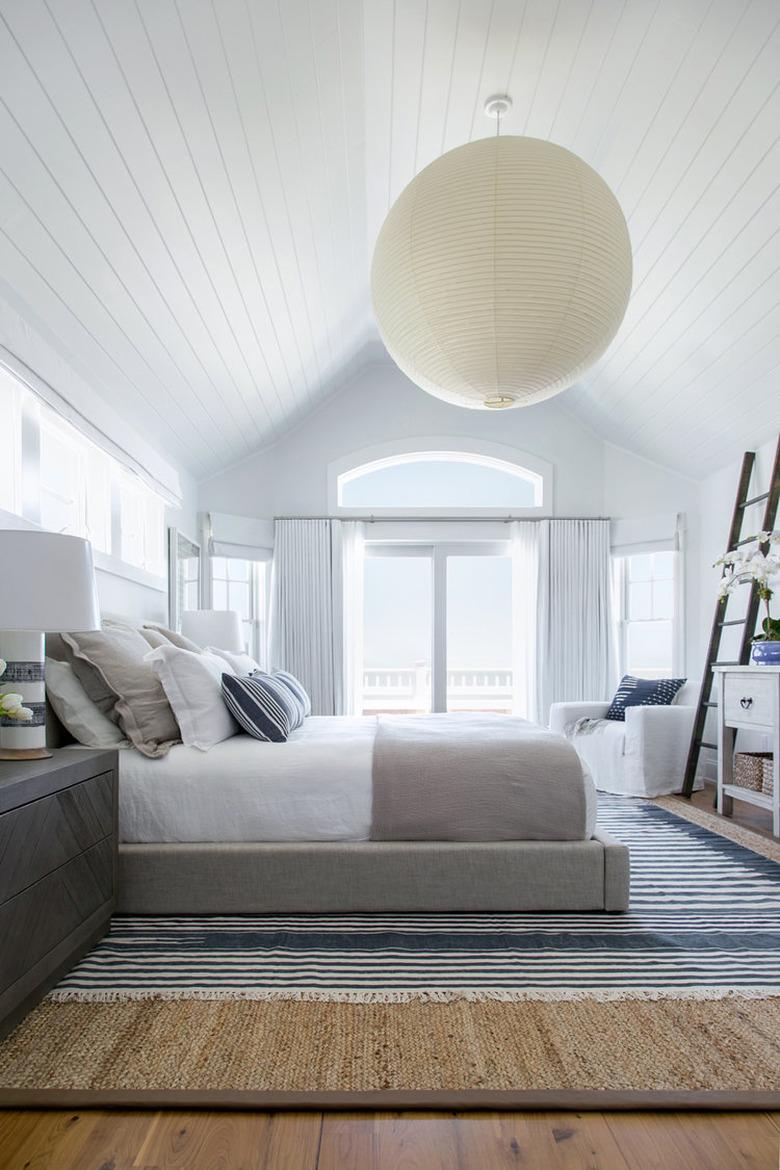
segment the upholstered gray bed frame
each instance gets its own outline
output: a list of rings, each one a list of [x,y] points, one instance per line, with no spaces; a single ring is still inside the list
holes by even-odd
[[[600,832],[591,841],[456,843],[445,842],[126,844],[119,847],[118,912],[139,914],[212,914],[440,911],[529,912],[624,911],[628,908],[629,856],[627,848]]]
[[[529,912],[626,911],[629,903],[629,849],[599,831],[590,841],[446,842],[363,842],[119,844],[118,913],[169,915],[277,913],[422,912]],[[49,707],[46,715],[49,746],[62,746],[73,741]]]

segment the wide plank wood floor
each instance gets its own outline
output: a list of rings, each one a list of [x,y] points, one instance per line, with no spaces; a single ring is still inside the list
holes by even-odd
[[[745,801],[734,800],[733,815],[729,818],[723,818],[763,836],[775,840],[772,831],[772,816],[771,811],[751,805]],[[694,793],[691,798],[691,804],[717,816],[714,806],[715,792],[715,786],[707,783],[704,788]],[[686,800],[680,796],[681,801]]]
[[[766,1170],[777,1170],[780,1160],[780,1113],[423,1113],[303,1113],[96,1111],[0,1111],[0,1170],[510,1170]]]

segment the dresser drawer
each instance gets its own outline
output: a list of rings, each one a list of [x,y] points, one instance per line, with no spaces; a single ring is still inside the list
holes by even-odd
[[[726,673],[723,677],[724,692],[723,696],[725,720],[728,725],[740,724],[749,727],[773,729],[778,681],[776,676],[761,677],[751,673]]]
[[[26,804],[0,815],[0,903],[5,902],[112,833],[114,815],[113,804],[114,796],[113,773],[107,772]]]
[[[0,907],[0,992],[6,989],[113,897],[114,859],[114,844],[112,838],[107,838],[25,890]]]

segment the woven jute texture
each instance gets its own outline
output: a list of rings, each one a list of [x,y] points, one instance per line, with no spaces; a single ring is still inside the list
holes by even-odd
[[[780,1089],[780,1000],[734,1000],[680,1000],[597,1002],[476,1002],[373,1004],[294,1001],[146,1001],[107,1003],[45,1002],[34,1011],[0,1047],[0,1088],[38,1089],[359,1091],[395,1089],[764,1090]]]

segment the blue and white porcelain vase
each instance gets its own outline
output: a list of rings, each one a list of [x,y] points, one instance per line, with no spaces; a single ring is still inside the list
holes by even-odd
[[[754,665],[763,665],[780,666],[780,640],[755,640],[752,644],[752,649],[751,660]]]

